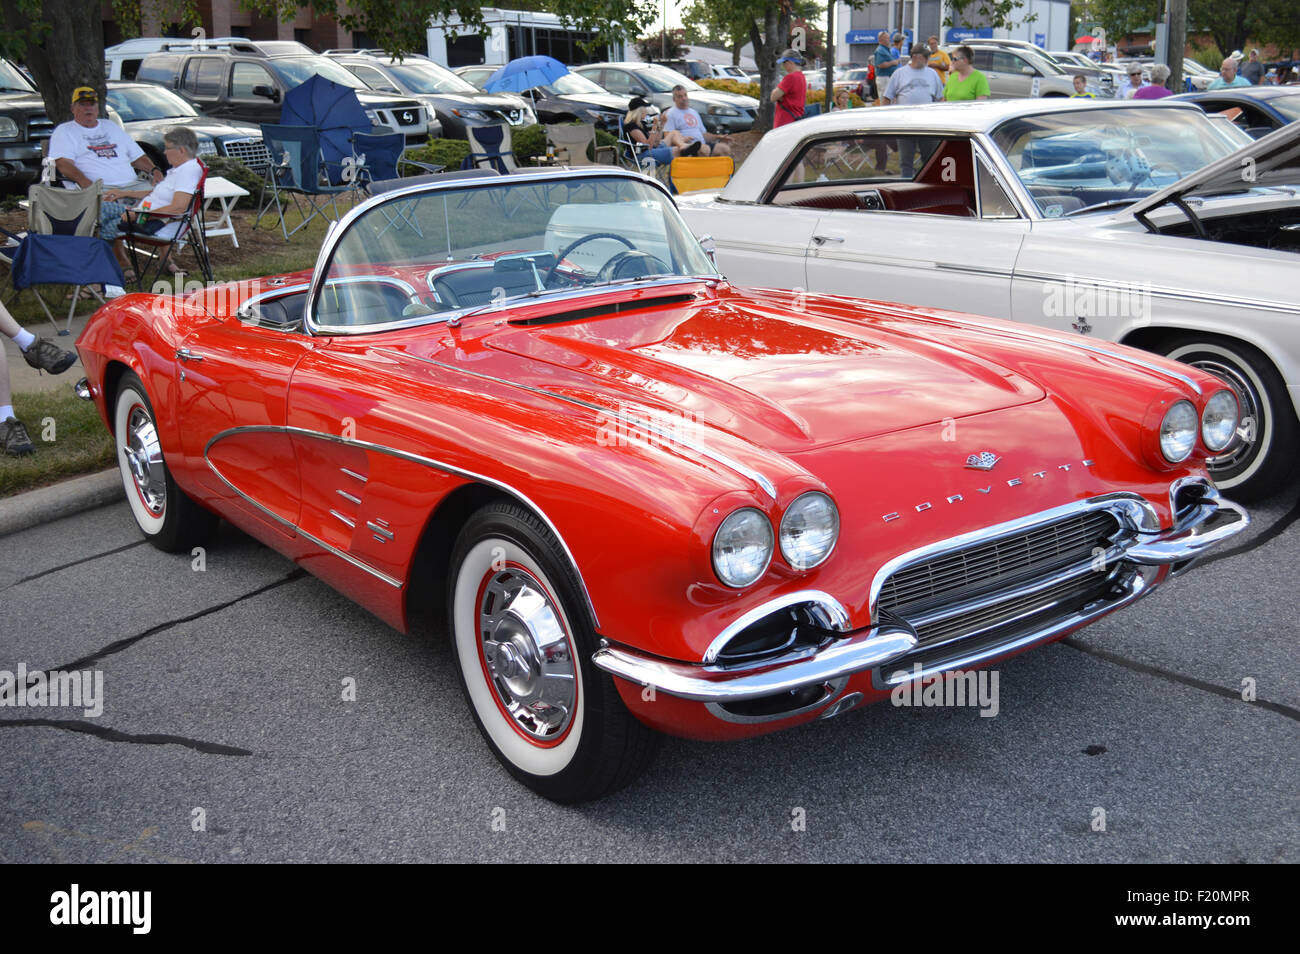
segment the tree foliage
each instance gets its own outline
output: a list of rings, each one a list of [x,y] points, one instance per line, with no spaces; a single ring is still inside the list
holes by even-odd
[[[638,56],[646,62],[661,60],[677,60],[685,57],[687,46],[686,31],[681,28],[647,34],[634,42],[634,48]]]
[[[1218,47],[1226,53],[1250,45],[1276,45],[1284,54],[1300,44],[1300,16],[1296,15],[1295,0],[1188,0],[1188,34],[1208,32]],[[1111,37],[1130,35],[1157,21],[1161,4],[1158,0],[1094,0],[1089,10]]]
[[[1022,18],[1016,15],[1030,7],[1021,0],[948,0],[948,14],[944,25],[963,26],[976,26],[975,20],[980,24],[1009,30],[1019,25],[1036,21],[1037,13],[1030,13]]]

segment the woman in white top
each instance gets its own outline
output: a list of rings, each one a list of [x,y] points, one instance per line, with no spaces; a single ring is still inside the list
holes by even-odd
[[[103,198],[108,201],[130,198],[149,202],[149,214],[182,213],[188,209],[203,177],[203,169],[197,160],[198,144],[196,134],[186,126],[177,126],[164,133],[165,156],[170,167],[163,180],[151,190],[113,189],[104,190]],[[155,238],[166,239],[174,237],[179,227],[179,221],[167,221],[162,227],[151,233]],[[126,211],[123,217],[128,223],[138,215],[138,211]],[[128,231],[148,231],[137,227],[129,227]]]

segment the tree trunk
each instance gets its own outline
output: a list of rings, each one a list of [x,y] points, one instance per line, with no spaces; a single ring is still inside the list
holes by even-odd
[[[762,35],[759,34],[757,23],[751,29],[751,40],[754,50],[754,55],[760,76],[760,106],[754,129],[764,133],[773,127],[774,105],[770,99],[771,92],[779,81],[776,59],[789,43],[791,23],[791,12],[788,4],[784,4],[768,6],[764,14]]]
[[[95,0],[42,0],[41,21],[33,22],[20,11],[17,3],[7,2],[2,5],[6,29],[28,38],[24,61],[42,94],[49,117],[57,124],[71,119],[71,95],[78,86],[92,86],[99,91],[103,116],[105,85],[101,3]],[[40,35],[45,24],[49,31]]]

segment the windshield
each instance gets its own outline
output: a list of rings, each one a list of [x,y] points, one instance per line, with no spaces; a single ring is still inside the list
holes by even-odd
[[[135,87],[108,89],[107,94],[109,105],[116,111],[123,122],[181,117],[192,118],[199,116],[198,112],[182,98],[161,86],[141,86]]]
[[[313,75],[318,74],[336,83],[360,90],[369,90],[363,82],[338,63],[323,56],[310,57],[278,57],[268,61],[268,65],[280,72],[287,86],[293,87],[304,83]]]
[[[411,92],[427,94],[440,93],[478,93],[476,87],[447,69],[432,63],[421,61],[388,64],[388,70]]]
[[[1288,121],[1300,120],[1300,94],[1274,96],[1266,100],[1268,104],[1286,117]]]
[[[597,94],[605,94],[605,90],[590,80],[575,73],[568,73],[561,76],[543,88],[557,94],[572,94],[576,95]]]
[[[477,180],[460,188],[428,190],[373,205],[352,222],[333,253],[315,315],[316,324],[327,327],[408,324],[516,300],[522,302],[669,277],[716,277],[714,268],[666,195],[651,184],[622,176],[549,176],[533,181]]]
[[[36,92],[35,88],[29,83],[24,75],[15,67],[7,61],[0,59],[0,91]]]
[[[671,92],[674,86],[681,85],[689,91],[697,91],[704,89],[688,77],[667,67],[652,65],[640,68],[637,73],[654,92]]]
[[[1212,127],[1203,113],[1157,106],[1098,110],[1089,109],[1013,119],[1000,125],[992,136],[1044,217],[1057,217],[1097,206],[1136,201],[1181,179],[1200,168],[1235,151],[1231,143]]]

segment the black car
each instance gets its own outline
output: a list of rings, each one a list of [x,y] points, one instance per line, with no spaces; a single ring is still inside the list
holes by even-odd
[[[620,120],[627,111],[631,96],[611,94],[586,78],[570,72],[549,84],[535,88],[523,94],[525,99],[534,104],[539,121],[543,123],[563,123],[577,120],[591,123],[612,134],[617,135]],[[463,67],[454,72],[481,90],[489,77],[501,67],[488,65]]]
[[[168,168],[164,150],[164,135],[169,129],[183,125],[194,131],[198,140],[200,155],[217,155],[233,158],[259,173],[269,164],[270,156],[259,127],[205,116],[183,97],[155,84],[113,81],[107,84],[107,98],[110,118],[117,119],[130,136],[160,168]]]
[[[759,102],[752,97],[702,87],[687,76],[661,65],[630,62],[588,64],[575,68],[575,72],[614,94],[643,97],[662,110],[672,107],[672,89],[678,85],[684,86],[688,93],[690,107],[699,113],[708,132],[722,134],[743,132],[752,128],[757,116]]]
[[[1239,109],[1233,121],[1256,140],[1286,124],[1300,120],[1300,86],[1250,86],[1246,87],[1231,87],[1179,95],[1171,98],[1193,102],[1209,113],[1222,113],[1232,109]]]
[[[413,56],[400,60],[369,51],[327,51],[327,55],[338,62],[373,90],[407,96],[419,100],[434,113],[441,124],[443,138],[466,139],[465,127],[504,123],[512,127],[535,125],[537,118],[527,100],[514,93],[486,93],[446,68],[423,57]]]
[[[6,60],[0,59],[0,188],[20,189],[39,177],[44,143],[52,134],[53,124],[48,117],[42,98],[23,73]]]
[[[362,82],[330,58],[315,53],[303,44],[290,41],[212,43],[200,50],[187,43],[181,49],[167,49],[144,58],[137,74],[137,80],[158,84],[186,96],[208,114],[220,118],[257,124],[279,123],[284,95],[316,74],[353,89],[374,126],[386,132],[401,132],[409,145],[419,145],[442,131],[436,120],[430,121],[423,105],[415,100],[369,91]]]

